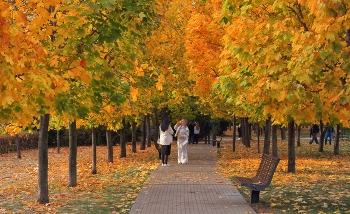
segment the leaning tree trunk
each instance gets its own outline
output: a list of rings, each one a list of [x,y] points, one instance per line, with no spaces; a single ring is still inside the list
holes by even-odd
[[[97,160],[96,147],[97,143],[96,136],[96,129],[94,128],[92,128],[92,156],[92,168],[91,172],[92,174],[96,174],[97,172]]]
[[[295,126],[297,127],[297,146],[300,147],[301,145],[300,139],[301,133],[301,126],[299,125]]]
[[[17,158],[19,158],[20,160],[21,156],[21,150],[19,136],[17,133],[15,136],[15,140],[17,151]]]
[[[111,130],[106,130],[106,134],[107,146],[107,161],[108,163],[112,163],[113,161],[113,144],[112,139]]]
[[[151,133],[150,120],[150,116],[151,115],[147,114],[146,119],[146,135],[147,147],[151,147]]]
[[[74,120],[73,122],[69,124],[69,182],[68,186],[70,187],[74,187],[77,186],[77,138],[76,121]]]
[[[49,114],[45,114],[40,117],[39,139],[38,142],[38,198],[37,202],[40,204],[44,204],[49,203],[48,188],[48,134],[49,118]]]
[[[232,148],[232,152],[235,152],[236,135],[236,117],[234,114],[233,119],[233,126],[232,130],[233,128],[232,132],[233,130],[233,135]]]
[[[136,145],[137,147],[136,140],[137,142],[136,137],[136,122],[133,121],[131,125],[132,125],[132,153],[136,153],[137,151]]]
[[[296,173],[295,166],[296,162],[295,145],[295,128],[294,121],[290,121],[288,124],[288,172]]]
[[[264,144],[263,153],[266,154],[270,154],[270,145],[271,129],[271,119],[270,117],[266,120],[265,127],[265,135]]]
[[[250,147],[250,143],[249,128],[248,118],[246,117],[242,119],[241,127],[242,137],[243,144],[247,147]]]
[[[57,141],[57,153],[60,153],[60,130],[55,131],[57,132],[57,137],[56,135]]]
[[[122,125],[123,123],[123,127],[120,131],[120,145],[121,149],[120,154],[120,158],[122,158],[126,157],[126,148],[125,133],[125,121],[123,118]]]
[[[280,129],[281,133],[281,140],[286,140],[286,128],[285,127],[281,127]]]
[[[146,116],[143,116],[142,119],[141,131],[141,135],[140,150],[145,150],[146,148]]]
[[[334,147],[334,155],[339,155],[339,144],[340,126],[341,125],[337,124],[336,129],[336,133]]]
[[[278,157],[277,142],[277,125],[273,125],[272,128],[272,154],[274,157]]]

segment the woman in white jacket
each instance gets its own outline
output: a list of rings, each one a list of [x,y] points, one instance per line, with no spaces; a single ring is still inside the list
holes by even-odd
[[[174,132],[170,124],[168,116],[165,116],[160,126],[159,125],[160,139],[159,143],[161,146],[161,152],[162,166],[170,166],[170,164],[168,164],[168,157],[170,154],[171,148],[171,144],[173,140],[173,136]]]
[[[187,164],[188,162],[187,146],[188,142],[189,134],[189,130],[187,126],[187,120],[185,119],[183,119],[178,122],[177,123],[174,128],[175,128],[176,132],[175,136],[177,136],[178,154],[178,164]]]

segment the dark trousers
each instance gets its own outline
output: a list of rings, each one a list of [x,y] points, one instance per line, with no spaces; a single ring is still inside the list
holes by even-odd
[[[206,133],[205,136],[205,144],[208,144],[206,143],[210,144],[210,133]]]
[[[194,133],[190,133],[189,136],[189,142],[190,144],[194,143]]]
[[[196,144],[198,144],[199,138],[199,134],[194,134],[194,139],[193,143]]]
[[[317,133],[312,133],[312,138],[310,142],[308,143],[312,144],[314,140],[316,144],[318,144]]]

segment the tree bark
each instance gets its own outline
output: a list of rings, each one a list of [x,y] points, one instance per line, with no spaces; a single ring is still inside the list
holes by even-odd
[[[123,118],[122,124],[123,122],[123,127],[120,131],[120,145],[121,149],[120,154],[120,158],[122,158],[126,157],[126,148],[125,133],[125,121]]]
[[[296,131],[297,135],[297,146],[300,147],[301,145],[300,139],[301,133],[301,126],[299,125],[297,125],[297,133]]]
[[[147,147],[151,147],[151,133],[150,120],[150,116],[151,115],[147,114],[146,119],[146,135]]]
[[[273,125],[272,128],[272,154],[274,157],[278,157],[277,141],[277,125]]]
[[[74,187],[77,186],[77,138],[76,121],[74,120],[73,122],[69,124],[69,182],[68,186],[70,187]]]
[[[258,132],[257,132],[258,146],[258,153],[260,153],[260,135],[261,131],[260,130],[260,126],[258,122],[257,126]]]
[[[250,143],[249,128],[248,118],[246,117],[242,119],[241,130],[242,128],[242,140],[243,144],[247,147],[250,147]]]
[[[131,126],[132,124],[132,153],[136,153],[137,151],[136,145],[137,147],[136,140],[136,122],[132,122]]]
[[[154,127],[154,144],[156,149],[159,150],[160,146],[157,143],[157,142],[159,135],[159,130],[158,115],[158,111],[155,107],[154,112],[154,117],[153,121]]]
[[[146,148],[146,116],[143,116],[142,118],[141,133],[141,137],[140,150],[145,150]]]
[[[318,152],[323,152],[324,150],[324,136],[325,134],[323,128],[324,130],[324,125],[322,120],[320,120],[320,127],[319,125],[320,129],[320,136],[319,145]]]
[[[97,144],[96,135],[96,129],[94,128],[92,128],[92,156],[92,168],[91,172],[92,174],[96,174],[97,172],[97,158],[96,149],[97,145],[96,142]]]
[[[57,153],[60,153],[60,130],[55,131],[57,132]]]
[[[336,129],[336,133],[334,145],[334,155],[339,155],[339,144],[340,126],[341,125],[337,124]]]
[[[266,154],[270,154],[270,146],[271,130],[271,119],[270,117],[266,120],[265,125],[265,135],[264,144],[263,153]]]
[[[40,204],[44,204],[49,203],[48,180],[48,134],[49,118],[49,114],[45,114],[40,117],[40,127],[39,131],[38,150],[38,198],[37,202]]]
[[[108,163],[112,163],[113,161],[113,145],[111,132],[110,130],[106,130],[106,134],[107,146],[107,161]]]
[[[236,141],[236,117],[234,114],[233,119],[233,129],[232,127],[233,131],[233,135],[232,148],[232,152],[235,152],[235,149],[236,145],[235,147]]]
[[[286,140],[286,128],[284,127],[282,127],[280,128],[281,132],[281,138],[282,140]]]
[[[295,130],[294,121],[290,121],[288,124],[288,172],[295,173],[296,156],[295,151]]]
[[[20,160],[21,156],[21,150],[19,136],[17,133],[15,136],[15,140],[17,151],[17,158],[19,158]]]

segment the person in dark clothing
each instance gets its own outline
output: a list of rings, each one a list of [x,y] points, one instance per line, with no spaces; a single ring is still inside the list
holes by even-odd
[[[327,122],[327,125],[326,123],[324,131],[325,133],[325,145],[327,144],[327,140],[329,137],[329,145],[331,145],[332,138],[332,134],[334,134],[334,130],[333,126],[329,124],[329,122]]]
[[[241,124],[239,124],[238,129],[238,138],[239,140],[242,136],[242,129]]]
[[[194,126],[195,126],[193,122],[191,120],[191,123],[190,121],[188,126],[189,132],[189,144],[192,144],[194,139]]]
[[[310,137],[312,137],[311,141],[308,143],[311,144],[313,143],[314,140],[317,145],[318,143],[317,135],[319,132],[319,126],[317,124],[313,124],[313,125],[310,130]]]
[[[205,144],[208,144],[206,143],[210,144],[210,132],[212,128],[210,123],[207,121],[206,122],[204,128],[205,140]]]

